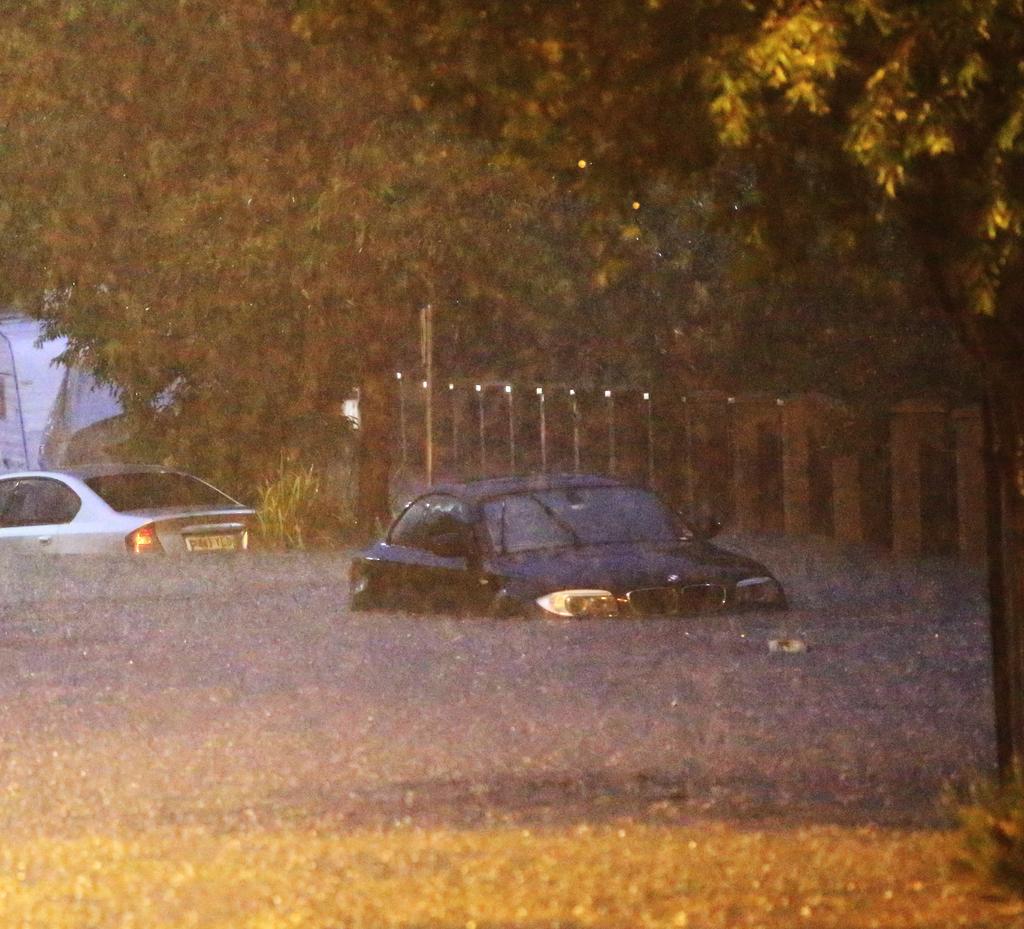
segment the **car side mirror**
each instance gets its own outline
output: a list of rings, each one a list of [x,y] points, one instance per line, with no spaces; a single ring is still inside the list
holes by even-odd
[[[699,539],[714,539],[722,530],[722,520],[715,516],[709,516],[704,519],[699,520],[694,527],[694,531]]]
[[[707,515],[696,519],[688,520],[688,524],[696,537],[701,540],[706,540],[712,538],[720,532],[723,527],[722,521],[718,518],[714,516]]]

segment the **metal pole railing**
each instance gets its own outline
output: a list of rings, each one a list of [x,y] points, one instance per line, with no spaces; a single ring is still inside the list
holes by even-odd
[[[609,474],[614,475],[616,468],[616,437],[614,396],[612,390],[605,390],[604,394],[607,401],[608,437],[608,444],[609,464],[608,468]]]
[[[537,387],[536,392],[538,397],[539,409],[539,425],[540,445],[541,467],[542,472],[547,472],[547,447],[546,426],[545,403],[545,396],[543,387]]]
[[[485,419],[483,393],[482,385],[478,384],[475,387],[477,399],[479,431],[479,450],[480,468],[481,474],[486,473],[486,450],[485,427]]]
[[[426,479],[428,487],[433,484],[434,459],[433,436],[433,308],[431,304],[427,304],[421,311],[421,329],[422,339],[421,352],[426,378],[423,382],[423,386],[426,392],[425,401],[425,457]]]
[[[514,413],[513,388],[511,384],[505,385],[505,392],[507,399],[510,470],[515,473],[516,467],[516,443]]]
[[[403,470],[407,463],[407,442],[405,402],[403,382],[403,375],[400,371],[395,373],[398,383],[399,422],[400,442],[400,460]]]
[[[643,392],[646,410],[647,442],[647,462],[648,486],[653,488],[655,481],[655,458],[654,435],[652,400],[650,392]]]
[[[453,470],[457,469],[459,457],[459,414],[458,401],[454,383],[449,383],[448,388],[451,399],[451,463]]]
[[[575,474],[580,472],[580,415],[577,396],[575,389],[570,389],[569,393],[570,397],[573,423],[573,466]]]

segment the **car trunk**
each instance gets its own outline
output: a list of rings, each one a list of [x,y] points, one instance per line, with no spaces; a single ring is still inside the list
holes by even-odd
[[[248,536],[253,524],[253,514],[251,510],[228,509],[213,509],[191,512],[183,515],[179,510],[173,514],[153,514],[152,522],[163,551],[169,553],[205,553],[242,550],[248,547]]]

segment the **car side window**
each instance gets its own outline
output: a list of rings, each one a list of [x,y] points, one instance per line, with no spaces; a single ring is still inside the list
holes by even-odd
[[[389,543],[423,549],[430,549],[432,540],[443,534],[461,526],[468,529],[471,524],[471,516],[467,506],[462,501],[448,495],[438,494],[422,498],[411,505],[402,515],[394,525],[389,536]]]
[[[12,502],[15,498],[15,490],[18,483],[18,479],[7,479],[0,481],[0,527],[4,527],[10,525],[7,521],[7,512]]]
[[[81,501],[77,494],[61,482],[45,478],[19,479],[10,492],[0,518],[0,524],[6,527],[65,524],[71,521],[80,509]]]
[[[532,495],[517,494],[486,502],[484,511],[487,528],[492,544],[496,550],[509,553],[572,545],[575,541],[571,528],[561,523]]]
[[[420,528],[429,513],[429,497],[412,503],[400,516],[389,533],[388,541],[393,544],[407,546],[414,546],[421,534]]]

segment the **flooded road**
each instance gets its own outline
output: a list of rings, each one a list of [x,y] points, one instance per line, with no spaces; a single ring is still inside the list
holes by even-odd
[[[344,554],[318,554],[132,563],[83,560],[6,565],[0,626],[0,824],[6,830],[69,834],[100,823],[127,829],[191,825],[215,829],[330,823],[362,826],[598,822],[624,817],[661,824],[710,815],[750,821],[920,823],[941,821],[935,802],[947,780],[958,781],[992,761],[987,632],[979,579],[935,565],[923,573],[868,560],[835,562],[834,583],[822,584],[820,561],[782,548],[772,553],[797,606],[787,614],[562,622],[347,613]],[[767,642],[781,636],[801,637],[806,653],[772,653]]]

